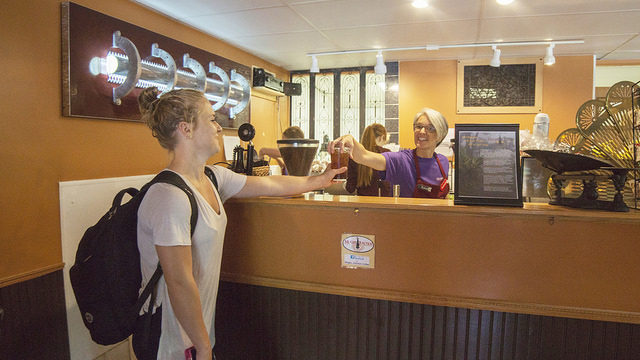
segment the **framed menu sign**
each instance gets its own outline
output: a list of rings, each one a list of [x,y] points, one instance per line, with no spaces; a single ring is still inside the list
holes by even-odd
[[[519,124],[457,124],[455,128],[455,183],[454,204],[475,205],[492,205],[522,207],[522,175],[520,170],[519,151]]]

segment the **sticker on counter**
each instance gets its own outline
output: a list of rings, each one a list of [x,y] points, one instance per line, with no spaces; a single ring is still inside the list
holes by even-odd
[[[375,235],[349,234],[342,234],[341,245],[342,253],[342,267],[351,268],[362,268],[373,269],[374,267],[375,251]]]

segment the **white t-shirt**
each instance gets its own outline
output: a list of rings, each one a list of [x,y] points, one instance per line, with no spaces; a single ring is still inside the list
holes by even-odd
[[[227,218],[222,204],[241,190],[246,181],[246,177],[219,166],[209,166],[215,173],[219,190],[215,192],[220,205],[220,214],[216,213],[206,200],[186,178],[182,177],[194,193],[198,208],[198,219],[192,239],[190,231],[191,206],[188,197],[182,190],[172,184],[160,183],[152,185],[145,196],[138,211],[138,244],[141,256],[142,284],[140,293],[157,268],[158,258],[155,245],[168,246],[177,246],[182,245],[191,246],[194,277],[200,293],[204,321],[213,346],[215,342],[214,325],[215,307],[218,289],[221,261]],[[162,360],[184,359],[184,350],[193,345],[177,319],[171,305],[164,277],[158,282],[157,295],[154,311],[162,304],[162,317],[161,334],[157,359]],[[147,312],[149,299],[142,310]]]

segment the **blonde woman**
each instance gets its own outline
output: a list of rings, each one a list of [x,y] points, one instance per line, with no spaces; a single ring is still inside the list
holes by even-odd
[[[221,127],[216,121],[216,114],[202,92],[189,89],[173,90],[158,97],[159,91],[154,87],[143,90],[138,99],[143,119],[159,142],[170,153],[167,169],[180,175],[192,190],[197,203],[198,220],[192,237],[190,230],[191,207],[187,195],[177,187],[169,184],[157,183],[150,187],[141,204],[138,213],[138,244],[141,259],[142,281],[141,288],[148,282],[159,261],[164,274],[158,283],[156,301],[152,304],[146,303],[142,310],[139,323],[144,322],[143,318],[151,317],[151,335],[146,335],[138,328],[133,337],[133,346],[137,358],[142,360],[153,359],[170,360],[185,359],[184,350],[195,347],[198,360],[213,360],[214,330],[214,316],[227,218],[223,205],[226,200],[233,197],[276,196],[292,195],[329,186],[336,174],[346,171],[345,167],[312,177],[276,176],[256,177],[237,174],[224,167],[206,165],[207,161],[221,150]],[[205,166],[213,171],[218,183],[217,189],[205,173]]]

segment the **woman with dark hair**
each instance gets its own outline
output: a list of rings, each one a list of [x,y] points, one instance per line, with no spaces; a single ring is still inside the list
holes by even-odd
[[[267,156],[275,160],[281,169],[281,174],[285,175],[287,174],[285,164],[279,149],[277,148],[270,148],[264,147],[259,150],[258,157],[262,159]],[[285,130],[282,134],[282,139],[304,139],[304,133],[300,127],[296,126],[291,126]]]
[[[365,165],[359,164],[350,158],[348,166],[347,180],[344,188],[350,193],[357,191],[356,194],[360,196],[378,196],[379,193],[382,196],[390,196],[390,185],[388,181],[380,180],[379,172]],[[361,143],[366,150],[378,153],[383,153],[391,150],[381,147],[387,143],[387,132],[384,126],[378,123],[374,123],[366,128],[361,138]]]
[[[173,90],[160,96],[156,87],[143,90],[138,99],[143,119],[159,142],[170,153],[167,169],[180,175],[192,191],[197,203],[198,219],[192,237],[190,226],[191,207],[188,196],[178,187],[164,183],[156,183],[149,188],[138,210],[138,246],[140,251],[142,278],[141,290],[149,280],[159,262],[163,270],[163,276],[158,283],[155,303],[144,305],[139,323],[145,323],[142,318],[151,316],[152,332],[145,335],[139,326],[134,333],[133,346],[139,360],[154,359],[171,360],[184,359],[186,349],[195,347],[198,360],[210,360],[214,357],[212,348],[215,343],[214,316],[227,217],[222,204],[231,197],[276,196],[292,195],[329,186],[337,173],[345,172],[346,168],[330,170],[320,176],[308,177],[276,176],[256,177],[237,174],[224,167],[207,165],[207,160],[221,150],[220,134],[223,130],[215,120],[215,113],[202,92],[189,89]],[[205,173],[205,166],[214,172],[218,185],[217,189]]]

